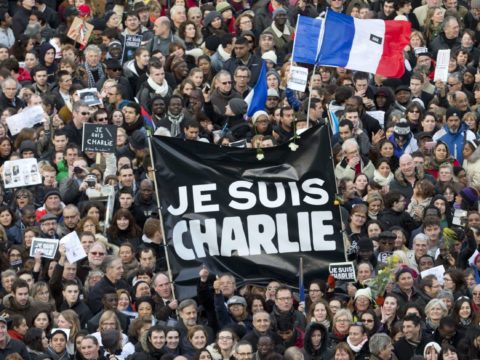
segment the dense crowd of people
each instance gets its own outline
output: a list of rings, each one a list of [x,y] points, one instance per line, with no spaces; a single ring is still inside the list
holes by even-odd
[[[480,358],[480,147],[479,0],[380,0],[374,1],[352,0],[199,0],[5,0],[0,3],[0,167],[3,179],[0,189],[0,360],[126,359],[199,360],[388,360],[392,359],[463,360]],[[226,146],[260,149],[283,144],[310,127],[325,126],[333,120],[332,147],[338,190],[337,200],[343,215],[346,258],[355,265],[356,279],[342,282],[333,278],[307,279],[305,298],[280,279],[237,287],[237,280],[231,273],[215,274],[205,267],[200,268],[194,298],[179,298],[169,276],[147,136],[154,134]],[[412,28],[409,45],[405,49],[405,75],[398,80],[341,68],[301,65],[309,68],[308,85],[304,93],[288,88],[297,16],[324,17],[329,11],[345,13],[359,19],[410,21]],[[83,124],[111,124],[117,129],[114,153],[82,151]],[[36,159],[42,184],[12,187],[10,175],[3,175],[6,161]],[[247,117],[247,97],[265,68],[268,91],[264,108]],[[52,259],[31,250],[34,238],[57,239],[58,249]],[[62,237],[75,232],[87,257],[72,262]],[[23,113],[40,108],[42,122],[13,132],[11,118],[27,120]],[[434,78],[437,53],[450,48],[447,82]],[[104,201],[107,189],[113,189],[113,205]]]

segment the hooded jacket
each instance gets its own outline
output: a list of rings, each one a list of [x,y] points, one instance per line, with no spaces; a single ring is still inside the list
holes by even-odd
[[[53,84],[55,81],[55,75],[58,69],[58,66],[56,62],[54,62],[50,65],[46,65],[45,60],[45,56],[48,50],[53,49],[55,53],[56,51],[54,47],[54,46],[47,42],[45,42],[40,46],[38,51],[39,55],[39,63],[47,68],[47,80],[49,84]]]
[[[324,360],[329,359],[327,352],[328,336],[327,330],[323,324],[317,323],[312,323],[307,326],[307,328],[304,339],[304,346],[301,350],[304,356],[304,360]],[[315,330],[320,330],[321,334],[321,342],[318,348],[313,347],[311,339],[312,335]]]

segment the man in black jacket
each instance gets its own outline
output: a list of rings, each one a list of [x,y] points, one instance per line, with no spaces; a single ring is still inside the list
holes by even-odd
[[[87,303],[93,313],[97,313],[101,310],[102,304],[101,300],[104,294],[114,292],[118,289],[125,289],[130,291],[130,286],[126,281],[122,279],[123,273],[123,266],[120,258],[111,255],[105,256],[101,267],[105,274],[105,275],[89,292]]]
[[[396,342],[394,346],[394,351],[397,356],[399,360],[409,360],[415,355],[423,355],[424,349],[426,344],[432,340],[426,334],[422,334],[421,328],[420,319],[416,314],[409,314],[404,317],[402,331],[404,335],[401,339]]]
[[[59,308],[59,311],[67,310],[70,309],[75,311],[79,317],[81,328],[84,328],[88,321],[92,316],[92,314],[88,306],[84,302],[80,300],[80,288],[77,282],[73,280],[68,280],[63,283],[63,289],[62,294],[64,299]]]

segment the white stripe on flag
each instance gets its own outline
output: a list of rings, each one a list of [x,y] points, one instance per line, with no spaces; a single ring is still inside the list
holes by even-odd
[[[375,74],[383,52],[383,46],[385,39],[385,22],[382,20],[363,20],[354,18],[355,32],[348,63],[345,67],[351,69],[359,70]],[[382,42],[378,43],[380,39]]]

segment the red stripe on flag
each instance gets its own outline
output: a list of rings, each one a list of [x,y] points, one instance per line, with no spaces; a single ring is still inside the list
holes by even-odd
[[[385,23],[385,35],[383,49],[383,53],[378,66],[376,73],[386,77],[399,78],[403,76],[405,70],[403,50],[410,40],[411,24],[409,21],[387,20]]]

